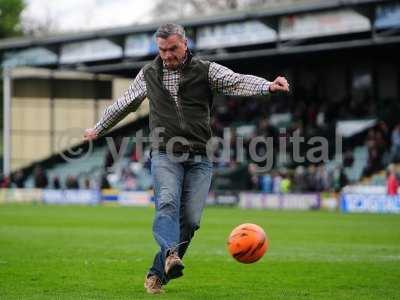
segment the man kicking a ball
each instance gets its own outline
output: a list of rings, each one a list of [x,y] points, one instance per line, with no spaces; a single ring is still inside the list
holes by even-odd
[[[92,140],[103,134],[130,112],[135,111],[147,95],[150,105],[150,128],[152,137],[151,168],[154,186],[156,212],[153,227],[153,236],[161,248],[155,256],[154,261],[146,276],[144,285],[148,293],[159,293],[163,291],[162,287],[170,280],[182,276],[183,265],[182,259],[195,232],[199,227],[201,217],[210,186],[212,174],[212,163],[207,156],[206,145],[211,137],[210,114],[213,93],[221,93],[226,95],[249,96],[264,95],[278,91],[289,92],[288,81],[283,77],[278,77],[272,82],[255,76],[238,74],[221,65],[193,57],[188,49],[184,28],[176,24],[164,24],[159,27],[156,33],[156,37],[159,53],[155,60],[142,68],[124,94],[105,110],[103,115],[94,128],[86,129],[84,138]]]

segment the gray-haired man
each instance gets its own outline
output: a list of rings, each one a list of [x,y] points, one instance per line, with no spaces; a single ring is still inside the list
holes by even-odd
[[[212,174],[212,164],[207,156],[206,145],[211,136],[210,121],[210,112],[213,93],[220,93],[228,95],[253,96],[279,91],[289,92],[288,81],[283,77],[278,77],[272,82],[255,76],[238,74],[216,63],[194,58],[188,50],[184,29],[178,24],[164,24],[156,31],[156,39],[159,50],[159,54],[155,60],[142,68],[125,93],[106,109],[100,121],[93,128],[85,130],[85,138],[91,140],[104,133],[130,112],[135,111],[145,97],[149,97],[150,109],[150,128],[153,135],[157,132],[157,141],[152,146],[151,168],[154,184],[156,214],[153,225],[153,234],[161,250],[156,254],[153,264],[145,278],[145,287],[148,293],[159,293],[163,291],[162,286],[172,279],[182,276],[183,264],[182,259],[195,232],[199,227],[200,220],[210,186]],[[179,154],[179,160],[173,158]]]

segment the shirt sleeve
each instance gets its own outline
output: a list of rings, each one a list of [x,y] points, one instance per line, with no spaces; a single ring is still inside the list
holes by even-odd
[[[94,128],[97,134],[101,135],[114,126],[128,114],[136,110],[140,105],[143,101],[147,94],[146,85],[144,77],[143,68],[137,75],[135,79],[131,82],[127,90],[114,102],[106,108],[97,124],[96,124]]]
[[[235,96],[252,96],[265,95],[269,94],[269,85],[271,84],[268,80],[255,76],[251,75],[247,75],[236,73],[224,66],[223,66],[211,61],[209,69],[209,81],[211,88],[220,94],[230,95]]]

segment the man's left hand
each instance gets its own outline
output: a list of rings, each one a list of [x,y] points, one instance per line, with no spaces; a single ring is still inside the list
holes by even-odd
[[[272,93],[279,92],[277,91],[285,92],[289,92],[289,85],[287,79],[284,77],[278,76],[269,86],[269,91]]]

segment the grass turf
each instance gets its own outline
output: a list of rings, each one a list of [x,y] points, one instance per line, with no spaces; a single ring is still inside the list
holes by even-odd
[[[350,215],[322,212],[291,212],[244,210],[224,208],[207,208],[203,217],[201,230],[197,233],[185,259],[185,276],[168,284],[164,295],[146,295],[143,288],[144,276],[157,248],[151,233],[153,210],[148,208],[57,206],[29,205],[0,205],[0,299],[155,299],[273,299],[400,299],[400,215]],[[250,265],[238,264],[226,252],[226,238],[233,227],[244,222],[256,223],[265,228],[270,240],[270,249],[261,261]]]

